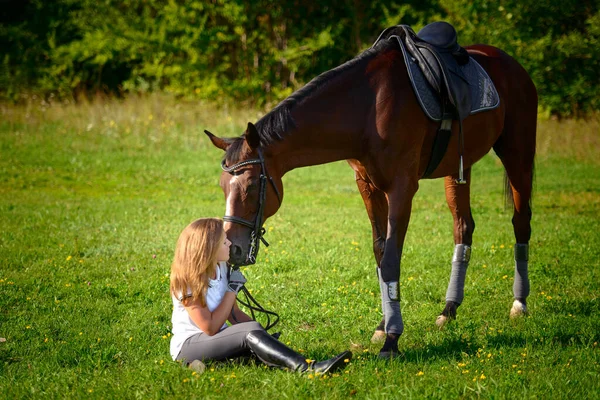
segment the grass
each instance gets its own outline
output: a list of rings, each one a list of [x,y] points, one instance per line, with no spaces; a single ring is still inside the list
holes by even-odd
[[[422,181],[414,205],[402,263],[401,290],[405,332],[400,341],[401,358],[387,362],[377,358],[379,347],[368,341],[381,316],[368,220],[349,167],[343,162],[291,171],[284,179],[286,196],[281,210],[266,223],[270,248],[262,248],[257,264],[245,269],[249,287],[263,305],[280,313],[282,340],[313,359],[323,359],[351,347],[356,357],[343,373],[323,378],[268,369],[253,363],[213,363],[199,376],[171,361],[168,352],[171,306],[168,291],[168,275],[174,244],[182,227],[199,216],[222,216],[225,204],[218,183],[221,152],[211,146],[201,130],[206,129],[227,137],[240,134],[247,120],[257,120],[257,112],[217,109],[205,104],[184,104],[163,96],[75,105],[34,102],[22,107],[1,106],[0,133],[0,338],[0,398],[348,398],[472,398],[599,398],[599,318],[600,216],[600,120],[539,122],[537,169],[531,248],[529,317],[513,321],[507,318],[512,301],[512,215],[502,205],[503,173],[499,161],[491,153],[473,168],[472,207],[477,226],[464,300],[457,319],[441,332],[435,328],[435,316],[442,310],[453,248],[451,217],[444,200],[442,181]]]

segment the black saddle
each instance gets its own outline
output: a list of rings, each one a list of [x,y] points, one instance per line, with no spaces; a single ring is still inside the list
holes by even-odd
[[[402,41],[411,56],[419,66],[426,80],[440,97],[444,105],[448,104],[452,110],[444,110],[448,112],[452,112],[454,119],[461,121],[471,113],[471,95],[468,81],[460,67],[469,62],[470,58],[466,50],[457,43],[457,33],[453,26],[448,23],[442,21],[432,23],[426,26],[416,34],[409,26],[400,25],[384,30],[373,46],[382,39],[387,39],[394,37]]]
[[[373,45],[374,48],[381,40],[397,40],[406,63],[408,75],[420,105],[427,116],[434,121],[442,121],[432,147],[432,153],[423,177],[429,177],[437,167],[445,154],[452,132],[452,120],[459,120],[459,174],[458,183],[465,183],[463,176],[463,154],[464,150],[462,126],[462,121],[471,114],[496,108],[499,104],[499,97],[493,83],[483,68],[469,56],[468,52],[458,44],[456,31],[453,26],[445,22],[435,22],[426,26],[416,34],[409,26],[401,25],[390,27],[383,31]]]
[[[446,51],[451,53],[457,60],[460,65],[462,65],[468,62],[468,53],[457,42],[457,33],[453,26],[443,21],[441,22],[435,22],[426,26],[417,33],[417,37],[421,40],[433,46],[441,51]]]

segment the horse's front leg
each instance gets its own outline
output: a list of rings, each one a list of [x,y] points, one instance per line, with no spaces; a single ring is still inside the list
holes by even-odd
[[[469,263],[472,243],[472,238],[475,226],[470,207],[470,174],[471,170],[470,168],[465,171],[466,184],[460,184],[456,183],[458,175],[445,177],[445,186],[446,200],[453,217],[454,223],[454,238],[455,246],[452,261],[452,267],[450,279],[446,294],[446,305],[441,314],[437,318],[436,323],[440,329],[450,320],[455,318],[457,309],[462,302],[464,297],[464,288],[467,269]]]
[[[375,187],[367,176],[363,168],[351,162],[350,164],[355,170],[355,180],[365,205],[366,210],[372,225],[373,251],[376,262],[376,273],[379,278],[379,269],[384,252],[387,227],[388,205],[385,193]],[[384,317],[376,328],[370,341],[376,343],[385,341],[385,319]],[[384,307],[382,302],[382,312],[384,312]]]
[[[418,187],[418,181],[405,178],[397,181],[392,191],[386,193],[388,202],[388,210],[387,232],[384,253],[380,264],[379,277],[385,324],[386,339],[379,356],[383,358],[388,358],[398,353],[398,340],[404,329],[400,306],[400,289],[399,285],[400,275],[400,263],[403,245],[410,217],[413,196],[416,192]]]

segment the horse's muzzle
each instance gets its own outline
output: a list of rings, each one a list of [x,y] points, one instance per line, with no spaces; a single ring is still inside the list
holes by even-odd
[[[234,244],[233,243],[230,247],[230,256],[229,263],[235,265],[244,265],[248,264],[247,256],[247,252],[243,251],[242,247],[238,245]]]

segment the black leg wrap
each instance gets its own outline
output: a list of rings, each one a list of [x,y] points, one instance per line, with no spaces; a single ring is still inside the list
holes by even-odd
[[[382,261],[381,268],[381,277],[384,282],[398,282],[400,277],[400,269],[399,262],[396,258],[396,263],[392,263],[387,260],[384,255],[384,260]]]

